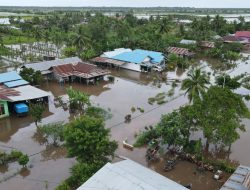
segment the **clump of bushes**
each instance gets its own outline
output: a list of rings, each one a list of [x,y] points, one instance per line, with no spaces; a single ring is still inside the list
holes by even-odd
[[[158,137],[158,135],[155,129],[151,126],[148,128],[149,127],[145,127],[146,131],[143,131],[145,132],[139,134],[137,137],[137,139],[134,145],[135,147],[139,147],[143,146],[147,144],[153,139],[159,138]]]
[[[5,152],[0,152],[0,165],[5,165],[9,163],[18,161],[20,165],[24,166],[25,165],[26,167],[27,162],[28,164],[29,158],[27,155],[25,155],[21,152],[16,150],[12,150],[9,154]],[[25,162],[23,162],[24,158],[25,157]],[[25,163],[24,165],[22,164]],[[22,162],[19,162],[20,161]]]

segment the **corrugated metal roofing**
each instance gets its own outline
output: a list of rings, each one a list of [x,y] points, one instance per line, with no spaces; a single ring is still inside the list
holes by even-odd
[[[84,78],[91,78],[99,76],[103,76],[110,73],[109,71],[98,68],[96,65],[85,63],[79,63],[75,65],[73,64],[71,64],[61,65],[53,67],[54,72],[58,75],[62,77],[75,76],[81,77]]]
[[[2,83],[12,81],[18,80],[22,79],[20,75],[18,75],[18,73],[14,71],[10,72],[0,74],[0,83]]]
[[[181,55],[188,55],[189,54],[189,50],[185,48],[173,47],[169,47],[167,50],[168,53],[176,54]]]
[[[240,165],[236,170],[230,177],[226,182],[221,188],[220,190],[249,190],[250,188],[250,167]]]
[[[130,160],[125,160],[120,162],[112,164],[110,163],[107,164],[96,173],[80,187],[76,190],[88,190],[99,189],[106,190],[110,189],[115,190],[173,190],[187,190],[185,187],[145,167]]]
[[[164,60],[164,56],[163,53],[159,52],[150,51],[138,49],[135,50],[131,52],[125,52],[117,55],[113,57],[111,57],[112,59],[121,60],[119,61],[129,62],[133,63],[140,64],[148,57],[150,58],[152,63],[160,63]]]
[[[29,84],[30,83],[22,79],[20,80],[18,80],[4,83],[4,85],[10,88],[11,88],[15,87]]]
[[[44,97],[46,97],[50,96],[50,93],[47,92],[39,89],[30,85],[24,85],[26,86],[22,86],[15,88],[12,89],[20,93],[16,96],[8,96],[8,99],[13,102],[20,101],[22,101],[36,99]]]
[[[43,71],[48,71],[51,67],[61,65],[68,64],[72,63],[70,64],[81,62],[81,59],[77,57],[72,57],[70,58],[60,59],[49,61],[40,62],[36,63],[27,64],[23,67],[30,68],[34,69],[36,71],[41,71],[43,73],[47,73]]]
[[[7,86],[1,85],[0,86],[0,100],[4,100],[6,101],[10,100],[8,96],[19,96],[20,94],[19,92],[13,89],[9,88],[5,87]]]

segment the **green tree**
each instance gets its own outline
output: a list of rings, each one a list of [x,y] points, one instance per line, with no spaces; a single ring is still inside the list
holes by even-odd
[[[38,126],[38,123],[40,123],[42,119],[42,115],[45,110],[44,106],[41,104],[36,103],[38,104],[30,104],[30,114],[32,117],[34,121],[36,126]]]
[[[208,90],[206,94],[204,95],[202,100],[194,102],[193,106],[196,111],[196,115],[194,119],[203,132],[205,138],[207,139],[206,144],[206,150],[208,152],[210,143],[219,144],[224,144],[229,147],[235,140],[239,138],[239,133],[238,135],[239,130],[244,130],[240,122],[240,118],[245,117],[249,113],[248,109],[243,101],[241,96],[234,93],[228,88],[221,88],[217,86],[211,86]]]
[[[90,96],[85,93],[78,90],[74,90],[71,86],[70,88],[67,88],[67,95],[69,96],[70,108],[73,109],[77,109],[82,111],[82,110],[84,111],[86,105],[89,106],[91,105],[89,98],[89,97]]]
[[[35,71],[31,68],[24,68],[20,71],[20,75],[24,80],[28,81],[31,85],[40,85],[42,83],[43,79],[43,77],[40,71]]]
[[[109,136],[110,131],[104,127],[104,123],[102,119],[95,118],[87,116],[82,117],[78,118],[67,125],[66,124],[64,135],[66,143],[65,144],[68,150],[68,154],[72,157],[76,157],[78,161],[86,163],[94,163],[105,162],[109,161],[109,158],[114,156],[114,152],[117,147],[117,143],[114,141],[110,141]]]
[[[182,82],[182,90],[186,90],[186,94],[188,94],[189,101],[191,102],[202,98],[204,94],[206,89],[208,88],[207,85],[209,84],[209,80],[208,76],[204,73],[201,72],[201,69],[194,69],[187,74],[188,78],[186,79]]]
[[[26,166],[29,161],[29,159],[28,155],[23,155],[19,157],[18,162],[22,167],[26,167]]]
[[[162,141],[164,144],[168,144],[168,146],[185,145],[188,141],[189,137],[189,133],[188,128],[187,129],[184,121],[183,121],[179,112],[175,111],[169,114],[163,115],[160,121],[156,126],[156,130],[159,135],[160,136],[161,136]]]

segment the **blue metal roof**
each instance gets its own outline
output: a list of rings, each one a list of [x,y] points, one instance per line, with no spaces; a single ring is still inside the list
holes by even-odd
[[[113,59],[120,60],[120,61],[129,62],[133,63],[140,64],[148,57],[151,58],[151,62],[154,63],[159,63],[163,61],[164,60],[164,56],[163,53],[159,52],[150,51],[138,49],[135,50],[131,52],[125,52],[117,55],[111,58]]]
[[[10,72],[0,74],[0,83],[8,82],[17,80],[21,80],[22,79],[20,75],[18,75],[18,73],[14,71]]]
[[[15,87],[29,84],[30,83],[22,79],[20,80],[18,80],[4,83],[4,85],[10,88],[11,88]]]

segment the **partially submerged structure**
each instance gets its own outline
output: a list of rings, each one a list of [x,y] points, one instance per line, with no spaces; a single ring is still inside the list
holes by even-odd
[[[203,48],[210,49],[215,48],[215,43],[210,41],[201,41],[200,46]]]
[[[194,56],[195,55],[194,53],[189,51],[190,50],[186,48],[174,47],[169,47],[167,50],[167,54],[173,54],[177,55],[181,57],[187,57],[189,58]]]
[[[225,36],[222,38],[225,43],[233,43],[237,42],[243,44],[250,44],[250,31],[237,31],[235,34],[231,35]]]
[[[75,64],[82,61],[81,60],[81,59],[77,57],[69,57],[71,58],[59,59],[53,60],[40,62],[34,63],[26,64],[22,67],[27,68],[31,68],[35,71],[40,71],[42,75],[50,77],[52,73],[52,71],[50,69],[55,66],[70,64]]]
[[[55,78],[59,81],[71,81],[78,80],[81,82],[82,80],[86,81],[87,85],[90,81],[96,82],[94,81],[98,80],[111,72],[104,70],[99,68],[95,65],[87,63],[80,62],[76,64],[70,64],[55,66],[51,68]]]
[[[187,190],[187,188],[155,172],[133,161],[129,160],[125,160],[115,163],[108,163],[104,166],[96,173],[81,186],[77,190],[109,189],[118,190],[142,190],[140,189],[147,190]]]
[[[44,77],[45,75],[47,79],[55,79],[61,82],[78,80],[78,78],[81,83],[82,79],[88,83],[89,81],[93,81],[97,80],[110,73],[106,70],[104,70],[99,68],[95,65],[87,63],[82,62],[80,58],[76,57],[70,57],[72,58],[59,59],[50,61],[46,61],[37,63],[29,64],[24,65],[23,67],[27,68],[31,68],[35,71],[40,71]]]
[[[250,167],[240,165],[235,171],[221,188],[220,190],[249,190],[250,188]]]
[[[36,100],[43,101],[48,101],[48,96],[50,95],[49,93],[32,86],[26,81],[22,79],[20,75],[13,71],[14,72],[9,72],[0,74],[0,118],[7,117],[9,116],[9,111],[14,111],[15,104],[22,103],[28,103],[31,101],[38,101]]]
[[[113,51],[103,53],[101,56],[96,58],[92,59],[92,61],[98,64],[110,65],[111,66],[127,69],[140,72],[149,71],[153,68],[155,67],[159,67],[164,68],[165,66],[165,58],[164,54],[160,52],[150,51],[138,49],[134,50],[122,48],[118,49],[116,49]]]

